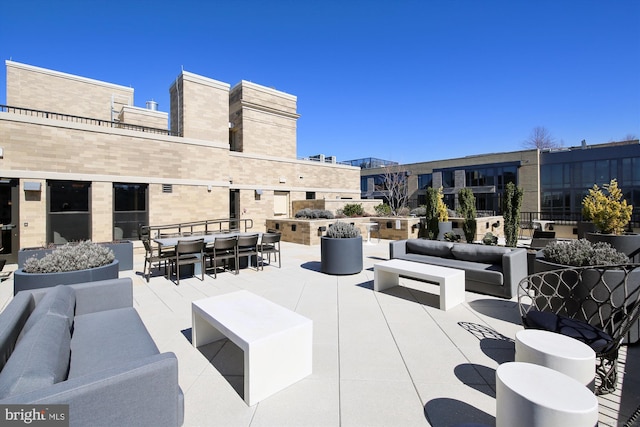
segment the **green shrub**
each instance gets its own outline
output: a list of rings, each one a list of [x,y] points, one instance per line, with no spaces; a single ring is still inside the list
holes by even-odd
[[[305,208],[295,213],[295,218],[316,219],[333,219],[334,217],[333,213],[329,210],[315,209]]]
[[[364,215],[364,210],[361,204],[345,204],[342,210],[343,214],[349,217],[361,216]]]
[[[626,264],[630,261],[625,254],[618,251],[609,244],[605,242],[600,242],[593,244],[589,241],[585,239],[558,241],[549,244],[543,249],[543,253],[546,260],[558,264],[573,266],[610,265]]]
[[[443,236],[445,241],[452,242],[458,242],[461,240],[461,236],[454,233],[455,232],[449,231],[451,232],[445,232]]]
[[[93,243],[89,241],[85,241],[78,243],[69,243],[54,250],[40,259],[33,257],[26,260],[23,267],[24,273],[50,273],[72,271],[87,269],[107,265],[113,262],[115,258],[113,251],[107,247]]]
[[[329,226],[326,233],[326,237],[335,238],[352,238],[360,236],[360,230],[352,224],[339,221]]]
[[[427,215],[426,214],[426,206],[422,205],[422,206],[412,209],[410,212],[411,215],[419,217]]]
[[[494,233],[488,232],[484,235],[484,236],[482,240],[483,244],[488,245],[497,245],[498,241],[498,237],[493,234]]]
[[[477,229],[476,217],[475,196],[470,188],[462,188],[458,194],[459,207],[458,211],[460,215],[464,220],[462,228],[467,242],[471,243],[474,241]]]
[[[376,215],[381,216],[390,216],[391,214],[391,207],[387,204],[383,203],[378,205],[374,208]]]

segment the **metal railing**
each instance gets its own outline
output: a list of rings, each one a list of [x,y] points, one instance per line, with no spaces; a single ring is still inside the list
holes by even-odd
[[[225,218],[227,219],[216,219],[190,222],[159,225],[141,225],[139,228],[141,236],[148,235],[152,238],[156,238],[165,236],[174,235],[184,236],[231,232],[244,230],[245,232],[253,228],[253,219],[247,219]]]
[[[100,119],[64,114],[46,111],[23,108],[4,105],[0,105],[0,112],[11,113],[25,116],[29,116],[57,120],[76,123],[130,130],[149,133],[173,136],[179,136],[178,133],[167,129],[155,128],[146,126],[129,124],[118,121],[112,121]]]

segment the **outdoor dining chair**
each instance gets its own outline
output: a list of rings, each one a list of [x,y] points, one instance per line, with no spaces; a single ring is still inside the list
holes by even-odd
[[[626,264],[628,265],[575,267],[536,273],[528,276],[519,283],[518,296],[518,304],[524,328],[540,329],[567,335],[585,343],[595,351],[597,360],[596,373],[596,394],[605,394],[615,391],[617,384],[617,362],[619,349],[628,332],[638,319],[640,314],[640,264]]]
[[[274,254],[274,262],[277,256],[278,262],[278,267],[281,268],[281,260],[280,247],[281,233],[266,233],[262,235],[261,241],[258,247],[260,258],[260,265],[263,270],[265,255],[266,255],[268,260],[269,266],[271,262],[271,254]]]
[[[204,250],[204,239],[198,239],[196,240],[178,240],[175,249],[175,257],[171,259],[172,265],[172,271],[174,266],[176,270],[176,277],[177,285],[179,285],[180,275],[180,265],[193,265],[195,270],[195,265],[200,264],[201,270],[201,280],[204,280],[205,265]]]
[[[241,258],[248,258],[248,264],[249,266],[253,265],[255,259],[255,267],[258,271],[258,244],[259,234],[253,234],[249,235],[242,235],[238,236],[237,250],[238,252],[238,263]]]
[[[213,245],[207,246],[206,255],[210,260],[214,273],[214,278],[217,278],[218,263],[222,262],[223,269],[229,264],[229,260],[233,260],[235,264],[236,274],[238,273],[238,236],[226,236],[228,237],[219,236],[214,239]]]
[[[167,264],[170,262],[171,258],[175,256],[175,250],[167,251],[162,251],[158,250],[157,254],[154,253],[154,250],[149,239],[142,239],[145,250],[145,260],[143,268],[143,274],[145,277],[147,282],[149,282],[151,271],[153,264],[158,264],[158,266],[164,264],[164,275],[167,276]]]

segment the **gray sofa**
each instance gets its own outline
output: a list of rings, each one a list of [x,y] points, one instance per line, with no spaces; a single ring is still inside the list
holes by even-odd
[[[178,383],[178,362],[174,353],[160,353],[133,305],[132,279],[124,278],[19,292],[0,314],[0,404],[69,404],[69,421],[71,426],[178,426],[183,423],[184,409],[184,398]]]
[[[390,259],[400,259],[460,269],[465,271],[466,290],[505,298],[511,298],[517,294],[517,287],[520,280],[527,276],[527,254],[525,249],[520,249],[476,244],[456,243],[423,239],[411,239],[390,242]]]

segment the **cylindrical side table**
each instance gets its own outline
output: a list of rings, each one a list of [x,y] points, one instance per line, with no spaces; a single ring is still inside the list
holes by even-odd
[[[586,387],[574,379],[564,374],[546,367],[529,363],[515,362],[508,362],[500,365],[496,371],[496,427],[567,427],[595,427],[598,422],[598,401],[595,395]]]
[[[542,330],[527,329],[516,332],[515,349],[515,361],[531,363],[547,367],[565,374],[575,379],[593,391],[595,383],[595,352],[587,345],[580,341],[564,335]]]

